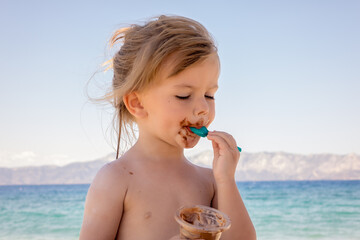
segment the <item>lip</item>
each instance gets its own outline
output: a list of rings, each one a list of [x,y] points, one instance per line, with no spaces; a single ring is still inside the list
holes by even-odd
[[[190,137],[195,139],[195,138],[199,137],[199,136],[192,132],[190,128],[191,127],[197,128],[201,128],[202,126],[206,126],[208,122],[208,120],[202,119],[197,120],[199,121],[192,122],[185,118],[180,122],[180,126],[182,130],[178,133],[182,132],[182,135]]]
[[[185,126],[186,131],[187,129],[187,134],[194,137],[195,137],[199,136],[197,135],[190,130],[190,127],[200,128],[198,127],[200,126]]]

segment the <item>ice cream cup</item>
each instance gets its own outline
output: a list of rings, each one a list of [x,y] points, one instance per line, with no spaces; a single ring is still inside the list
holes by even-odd
[[[175,220],[179,223],[180,227],[180,239],[197,239],[212,240],[216,240],[220,239],[222,232],[230,228],[231,224],[229,217],[224,213],[216,209],[209,207],[201,205],[197,205],[193,206],[185,206],[178,209],[175,215]]]

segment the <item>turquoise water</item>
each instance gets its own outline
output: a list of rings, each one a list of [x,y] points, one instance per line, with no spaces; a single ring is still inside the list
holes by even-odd
[[[294,181],[288,182],[241,182],[237,184],[255,226],[259,240],[273,240],[288,239],[292,240],[305,239],[322,239],[330,240],[337,239],[347,240],[360,239],[360,181],[304,181],[298,182]],[[89,185],[45,185],[41,186],[0,186],[0,240],[24,239],[39,240],[62,239],[78,239],[83,213],[85,198]]]
[[[9,240],[16,239],[21,240],[26,239],[30,240],[71,239],[78,239],[80,227],[82,222],[82,218],[85,198],[89,185],[45,185],[41,186],[0,186],[0,240]]]
[[[285,239],[324,239],[331,240],[335,239],[350,240],[360,239],[360,181],[311,181],[295,182],[271,182],[237,183],[243,197],[258,234],[258,239],[274,240]]]

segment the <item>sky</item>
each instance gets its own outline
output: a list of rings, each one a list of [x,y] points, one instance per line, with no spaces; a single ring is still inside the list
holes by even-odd
[[[245,152],[278,151],[300,154],[315,154],[326,153],[339,154],[360,153],[360,1],[327,0],[303,1],[298,0],[248,1],[145,1],[36,1],[0,0],[0,115],[0,166],[10,167],[51,164],[63,165],[71,162],[95,160],[115,151],[109,138],[111,123],[111,108],[90,102],[86,93],[101,94],[100,89],[111,81],[111,73],[98,73],[99,65],[110,58],[107,48],[107,41],[115,30],[128,24],[142,23],[148,19],[163,14],[189,17],[202,23],[215,38],[221,62],[220,87],[216,96],[216,119],[209,129],[226,131],[232,134]],[[204,138],[194,149],[187,150],[185,154],[194,154],[212,147]]]

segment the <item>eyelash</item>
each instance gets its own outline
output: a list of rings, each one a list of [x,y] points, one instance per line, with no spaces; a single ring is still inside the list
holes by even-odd
[[[187,96],[176,96],[177,98],[181,100],[185,100],[189,98],[191,96],[189,95]],[[205,97],[211,100],[215,100],[214,96],[205,95]]]
[[[206,98],[213,100],[215,100],[214,96],[205,95]]]

